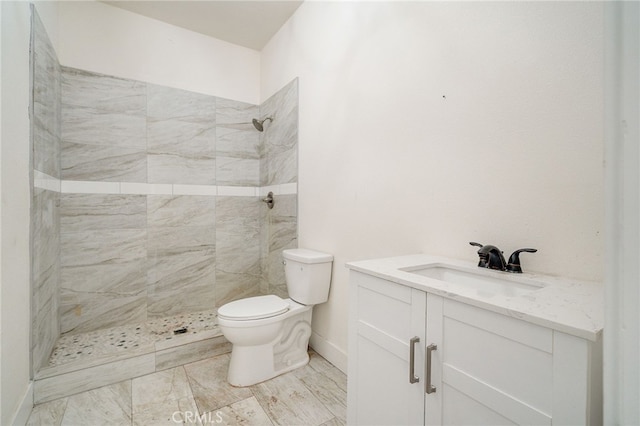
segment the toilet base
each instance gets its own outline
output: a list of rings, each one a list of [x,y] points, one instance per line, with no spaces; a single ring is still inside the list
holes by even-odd
[[[309,360],[307,349],[311,331],[312,306],[302,306],[294,310],[295,314],[283,319],[283,326],[280,333],[273,341],[263,345],[245,346],[234,344],[232,348],[231,359],[228,372],[228,381],[231,385],[239,387],[251,386],[306,365]]]

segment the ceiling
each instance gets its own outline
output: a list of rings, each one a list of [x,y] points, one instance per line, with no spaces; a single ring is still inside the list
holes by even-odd
[[[260,51],[303,2],[303,0],[289,0],[279,1],[265,0],[251,1],[241,0],[175,1],[163,0],[121,1],[102,1],[108,4],[142,15],[235,44]]]

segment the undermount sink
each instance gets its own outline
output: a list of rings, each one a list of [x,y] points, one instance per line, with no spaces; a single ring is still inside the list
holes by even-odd
[[[449,265],[439,264],[431,264],[429,265],[424,265],[401,268],[399,269],[403,271],[441,281],[466,289],[475,290],[479,295],[486,296],[501,295],[510,297],[519,296],[543,288],[545,284],[517,275],[483,268],[471,269]]]

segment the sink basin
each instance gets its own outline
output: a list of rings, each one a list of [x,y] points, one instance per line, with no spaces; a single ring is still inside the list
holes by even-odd
[[[473,290],[481,296],[490,297],[495,295],[499,295],[511,297],[518,296],[543,288],[544,284],[526,278],[519,275],[482,268],[471,269],[449,265],[437,264],[430,264],[403,268],[399,269],[403,271],[437,280],[442,281],[465,290]]]

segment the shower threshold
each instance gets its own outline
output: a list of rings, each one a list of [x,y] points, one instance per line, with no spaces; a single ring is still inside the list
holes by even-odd
[[[145,323],[121,326],[83,333],[63,335],[57,342],[48,363],[35,374],[34,397],[36,403],[47,401],[135,377],[174,367],[231,351],[231,345],[222,335],[217,322],[217,310],[212,310],[150,320]]]

